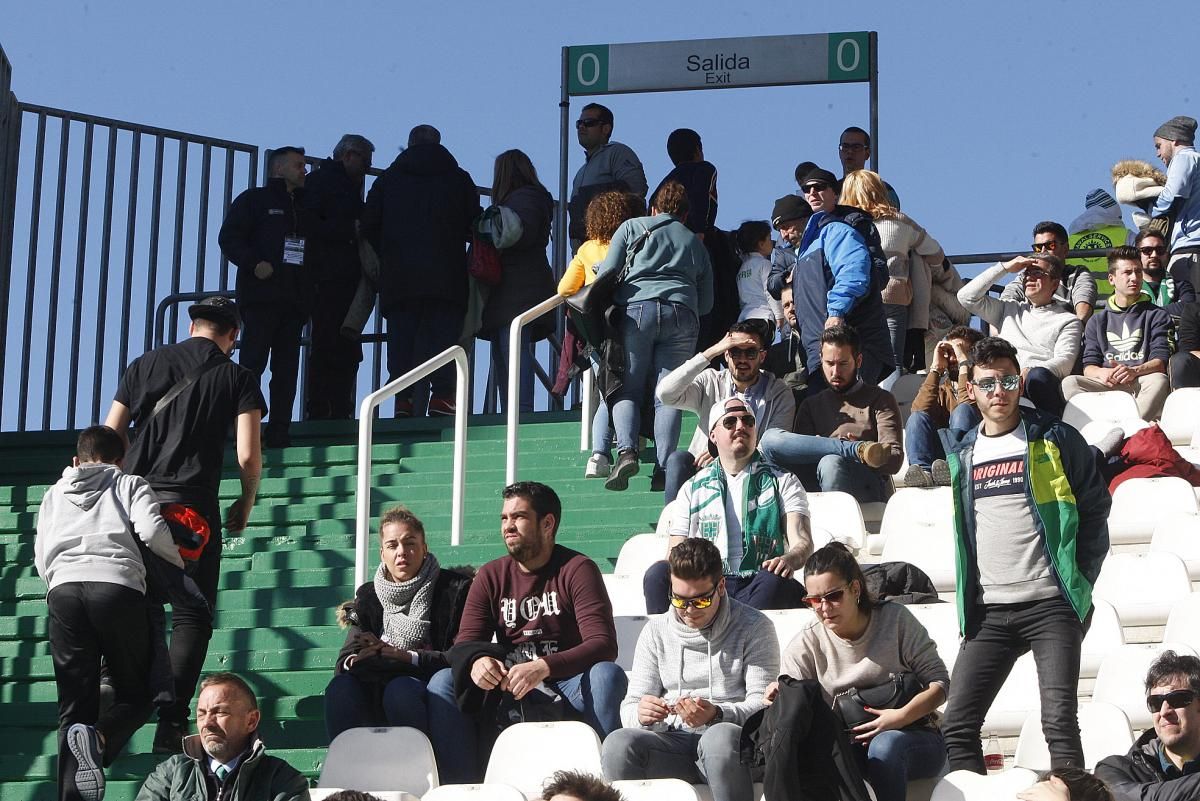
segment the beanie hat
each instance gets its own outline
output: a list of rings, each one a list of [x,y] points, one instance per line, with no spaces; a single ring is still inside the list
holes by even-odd
[[[1161,125],[1155,132],[1153,136],[1171,141],[1191,143],[1195,142],[1195,134],[1197,127],[1197,121],[1193,118],[1183,115],[1174,117]]]
[[[1116,202],[1110,194],[1101,188],[1097,188],[1087,194],[1085,200],[1085,208],[1092,208],[1096,207],[1105,208],[1111,208],[1116,206]]]
[[[776,200],[772,211],[771,220],[772,226],[777,229],[784,222],[799,219],[804,219],[812,215],[812,208],[804,199],[793,194],[788,194]]]

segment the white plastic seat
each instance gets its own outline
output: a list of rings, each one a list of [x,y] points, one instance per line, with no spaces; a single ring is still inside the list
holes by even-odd
[[[881,527],[883,561],[904,561],[921,568],[930,578],[938,591],[954,591],[956,579],[952,491],[948,486],[930,489],[904,488],[896,491],[887,504]]]
[[[956,605],[952,603],[934,603],[930,604],[909,605],[907,608],[925,628],[936,647],[938,653],[948,670],[952,670],[961,643],[957,610]]]
[[[669,537],[656,533],[644,533],[631,536],[621,547],[613,572],[620,575],[632,575],[641,576],[653,564],[666,558]]]
[[[1146,708],[1144,682],[1150,665],[1164,650],[1172,650],[1177,653],[1195,655],[1196,651],[1184,643],[1164,642],[1160,644],[1127,644],[1109,654],[1102,663],[1093,688],[1092,701],[1116,705],[1125,713],[1132,728],[1136,730],[1143,730],[1152,726],[1152,715]]]
[[[1176,601],[1171,608],[1163,635],[1163,640],[1169,642],[1183,643],[1200,652],[1200,593],[1193,593]]]
[[[902,424],[906,422],[911,411],[911,405],[926,377],[924,374],[907,373],[902,375],[895,381],[890,390],[898,405]]]
[[[985,739],[992,733],[1003,737],[1018,734],[1027,716],[1032,712],[1036,712],[1040,705],[1040,695],[1035,662],[1031,652],[1027,652],[1017,660],[986,714],[981,731]]]
[[[812,525],[829,531],[833,538],[845,544],[853,550],[859,550],[866,542],[866,530],[861,507],[858,502],[852,495],[842,492],[808,492],[808,501]]]
[[[633,661],[637,643],[642,630],[650,619],[646,616],[615,615],[614,619],[618,648],[617,664],[627,672],[632,670]]]
[[[1174,602],[1191,593],[1191,584],[1184,562],[1173,554],[1157,551],[1144,553],[1126,553],[1110,554],[1105,561],[1093,591],[1093,596],[1111,604],[1116,610],[1122,626],[1164,625]]]
[[[1176,513],[1160,520],[1155,527],[1150,543],[1149,551],[1172,553],[1182,560],[1192,581],[1200,580],[1200,515],[1184,513]]]
[[[437,765],[432,747],[426,735],[417,729],[408,727],[391,727],[375,728],[361,727],[347,730],[336,736],[329,746],[318,781],[318,786],[365,791],[402,791],[422,797],[431,789],[439,785]],[[405,759],[395,759],[396,754],[403,754]]]
[[[1063,421],[1083,433],[1085,427],[1090,423],[1101,422],[1107,424],[1100,436],[1115,427],[1141,420],[1134,398],[1131,394],[1121,391],[1105,391],[1101,392],[1080,392],[1067,401],[1062,417]]]
[[[526,801],[525,795],[515,787],[503,784],[460,784],[442,785],[426,794],[420,801]]]
[[[1157,524],[1166,518],[1182,513],[1196,515],[1199,511],[1193,487],[1185,479],[1177,477],[1131,478],[1120,484],[1114,494],[1108,520],[1110,542],[1114,545],[1144,543],[1150,542]]]
[[[612,574],[601,574],[613,609],[614,616],[645,616],[647,612],[643,584],[643,573],[634,575],[610,573]]]
[[[528,798],[540,797],[545,780],[557,770],[573,770],[588,773],[601,777],[600,740],[595,731],[585,723],[573,721],[538,723],[517,723],[503,730],[497,738],[487,765],[484,782],[510,785],[517,788]]]
[[[370,794],[381,801],[423,801],[420,797],[403,791],[391,791],[375,790]],[[310,801],[323,801],[330,796],[348,788],[316,787],[309,790]],[[512,801],[524,801],[524,797],[518,795],[518,799]],[[475,799],[475,801],[485,801],[482,799]],[[429,793],[436,792],[436,788]]]
[[[1078,714],[1086,770],[1092,771],[1098,761],[1114,754],[1124,754],[1132,744],[1135,738],[1127,716],[1118,706],[1102,702],[1079,703]],[[1043,734],[1039,711],[1028,715],[1018,738],[1014,762],[1016,766],[1037,771],[1051,770],[1051,756]]]
[[[1180,388],[1172,391],[1167,397],[1159,423],[1161,429],[1174,445],[1189,446],[1197,429],[1198,418],[1195,410],[1200,407],[1200,388]]]
[[[649,780],[622,780],[611,782],[611,786],[620,792],[625,801],[699,801],[700,797],[692,785],[679,779],[668,778]]]
[[[1125,644],[1125,640],[1120,620],[1113,606],[1102,599],[1093,598],[1093,613],[1090,627],[1083,640],[1080,664],[1080,678],[1094,678],[1105,656]]]
[[[796,609],[764,610],[763,612],[774,625],[781,652],[783,651],[799,631],[815,619],[815,614],[811,609],[797,608]]]
[[[1016,767],[993,774],[983,775],[965,770],[953,771],[941,779],[935,787],[930,797],[930,801],[1007,801],[1015,798],[1017,793],[1037,783],[1037,773],[1024,768]]]

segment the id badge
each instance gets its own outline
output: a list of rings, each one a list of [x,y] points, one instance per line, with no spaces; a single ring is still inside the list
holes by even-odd
[[[292,265],[302,266],[304,262],[305,239],[297,237],[285,237],[284,241],[283,256],[283,263]]]

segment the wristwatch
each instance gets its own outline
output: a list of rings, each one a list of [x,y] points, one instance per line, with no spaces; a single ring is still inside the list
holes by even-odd
[[[710,722],[710,725],[722,722],[723,720],[723,709],[719,706],[715,706],[715,714],[713,718]]]

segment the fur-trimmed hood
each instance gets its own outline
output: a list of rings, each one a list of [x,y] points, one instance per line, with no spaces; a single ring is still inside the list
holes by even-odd
[[[1111,173],[1118,203],[1142,206],[1147,200],[1152,201],[1157,198],[1166,182],[1166,175],[1146,161],[1129,159],[1120,161],[1113,166]]]

